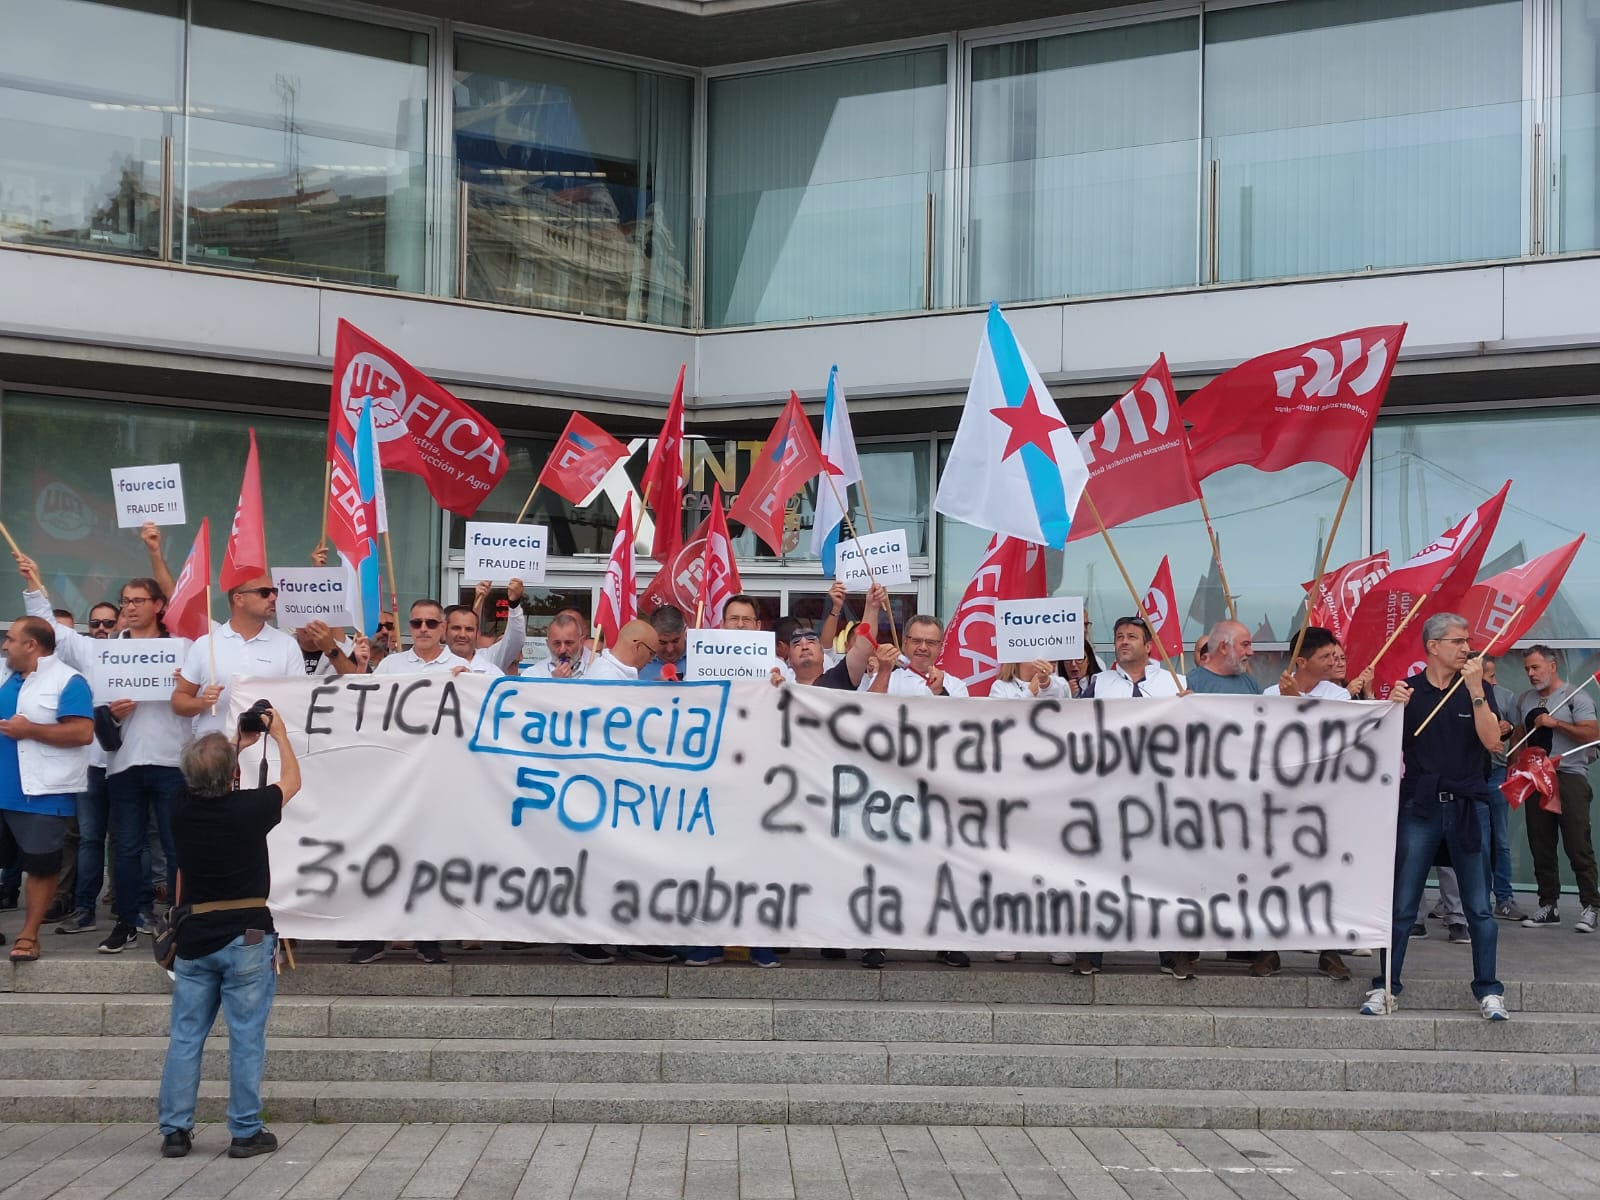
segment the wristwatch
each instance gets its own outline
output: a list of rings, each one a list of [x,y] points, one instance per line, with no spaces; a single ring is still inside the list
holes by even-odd
[[[342,650],[337,644],[325,652],[327,658],[331,661],[336,659],[344,655]]]
[[[1486,698],[1481,696],[1472,699],[1472,706],[1475,707],[1481,706],[1486,704]]]

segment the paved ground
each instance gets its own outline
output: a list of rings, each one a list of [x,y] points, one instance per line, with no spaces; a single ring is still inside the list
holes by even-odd
[[[423,1124],[282,1125],[276,1131],[284,1143],[276,1154],[238,1162],[225,1157],[226,1131],[203,1126],[190,1158],[163,1161],[151,1127],[130,1125],[0,1125],[0,1200],[183,1200],[194,1197],[276,1200],[545,1200],[549,1198],[732,1200],[738,1198],[825,1200],[1051,1197],[1099,1200],[1553,1200],[1600,1195],[1600,1135],[1434,1134],[1169,1130],[1069,1130],[953,1127]]]

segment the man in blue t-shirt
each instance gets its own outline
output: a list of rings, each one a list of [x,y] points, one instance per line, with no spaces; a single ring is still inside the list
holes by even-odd
[[[93,704],[90,688],[82,677],[55,658],[55,631],[48,621],[35,617],[22,617],[11,623],[3,642],[4,670],[0,672],[0,765],[0,867],[19,863],[27,876],[24,923],[9,956],[12,963],[39,959],[38,931],[55,891],[68,820],[75,811],[76,793],[86,788],[89,744],[93,738]]]
[[[1263,690],[1249,672],[1253,648],[1250,631],[1237,621],[1221,621],[1210,630],[1207,638],[1208,646],[1205,666],[1197,665],[1187,675],[1188,690],[1198,694],[1220,694],[1261,695]]]

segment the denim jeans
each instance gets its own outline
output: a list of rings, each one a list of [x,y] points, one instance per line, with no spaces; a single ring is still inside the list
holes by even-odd
[[[246,946],[244,934],[212,954],[196,959],[175,958],[169,1042],[159,1094],[159,1121],[161,1134],[193,1129],[204,1047],[220,1006],[228,1029],[229,1079],[228,1129],[233,1138],[249,1138],[262,1128],[260,1088],[264,1067],[266,1025],[275,994],[277,978],[273,963],[277,938],[268,933],[258,945]]]
[[[1488,782],[1490,789],[1490,801],[1484,812],[1484,846],[1492,849],[1487,863],[1490,874],[1492,899],[1497,905],[1514,900],[1511,876],[1511,856],[1508,831],[1509,815],[1509,803],[1499,787],[1506,781],[1506,767],[1497,766],[1492,769]]]
[[[114,852],[116,920],[125,926],[136,927],[141,913],[151,911],[154,903],[146,833],[153,813],[166,859],[172,863],[177,863],[171,828],[171,809],[185,787],[179,768],[139,764],[108,776],[110,826]]]
[[[1488,895],[1488,875],[1484,865],[1487,847],[1468,852],[1461,848],[1461,821],[1479,822],[1483,802],[1464,798],[1447,802],[1428,801],[1425,809],[1402,800],[1398,821],[1390,953],[1392,991],[1398,996],[1402,992],[1401,973],[1410,933],[1426,881],[1441,842],[1448,846],[1460,890],[1465,919],[1470,934],[1473,971],[1472,992],[1476,998],[1504,993],[1503,985],[1496,977],[1497,928]],[[1384,987],[1383,958],[1379,958],[1379,973],[1374,976],[1372,988]]]
[[[76,811],[79,828],[79,836],[75,908],[95,911],[104,881],[109,812],[109,795],[105,768],[89,767],[87,789],[76,797]]]

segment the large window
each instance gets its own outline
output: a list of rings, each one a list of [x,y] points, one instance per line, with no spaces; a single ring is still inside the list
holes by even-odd
[[[927,277],[936,273],[937,220],[946,179],[946,50],[937,49],[709,81],[705,322],[712,327],[920,309],[932,302]]]
[[[977,48],[973,51],[969,182],[968,301],[1023,300],[1195,284],[1197,259],[1199,20],[1186,18]]]
[[[1562,0],[1561,15],[1560,93],[1556,126],[1559,140],[1551,169],[1558,183],[1560,244],[1549,248],[1567,251],[1600,248],[1600,7],[1588,0]]]
[[[167,565],[176,575],[203,516],[210,516],[213,563],[219,565],[236,503],[247,451],[247,427],[257,431],[267,519],[267,545],[273,566],[307,564],[320,528],[325,426],[318,421],[7,392],[0,399],[0,505],[12,534],[37,561],[52,599],[84,619],[88,606],[112,594],[128,577],[148,574],[148,561],[135,530],[117,528],[110,473],[113,467],[178,462],[182,465],[188,525],[165,527]],[[437,594],[439,577],[437,511],[419,478],[388,471],[386,485],[395,567],[402,600]],[[213,616],[225,617],[226,602],[218,593],[213,600]],[[383,592],[390,592],[385,570]]]
[[[163,138],[181,134],[183,26],[180,0],[129,0],[111,5],[79,0],[0,0],[0,240],[90,249],[98,252],[155,256],[161,251],[160,221]]]
[[[1216,211],[1219,279],[1231,281],[1515,256],[1521,252],[1521,203],[1527,187],[1522,140],[1522,3],[1514,0],[1299,0],[1216,11],[1206,15],[1204,128],[1209,158],[1217,164]]]
[[[673,325],[686,325],[689,312],[689,261],[693,251],[689,203],[692,84],[688,78],[651,73],[463,39],[456,45],[455,146],[467,200],[466,294],[472,298],[558,311]]]

